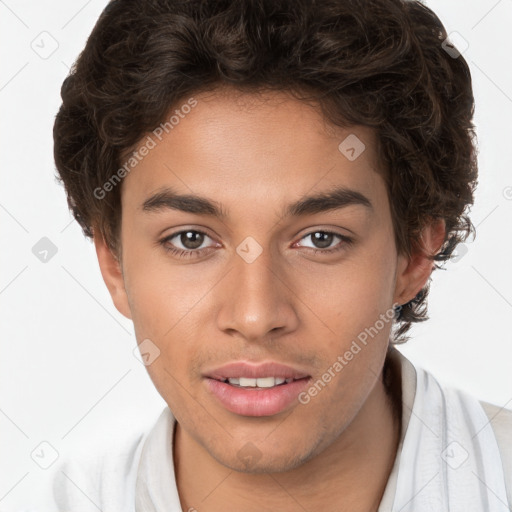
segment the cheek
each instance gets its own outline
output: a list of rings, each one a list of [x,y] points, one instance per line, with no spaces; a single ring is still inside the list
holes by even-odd
[[[366,312],[337,325],[339,336],[333,337],[321,348],[324,367],[312,380],[310,385],[300,399],[305,415],[309,418],[313,418],[317,428],[326,432],[325,439],[338,435],[345,426],[351,423],[360,408],[374,388],[385,359],[392,319],[379,320],[380,311],[375,318]]]
[[[129,257],[124,264],[126,275],[125,284],[135,327],[141,336],[159,339],[165,339],[177,332],[186,331],[186,325],[194,322],[201,313],[201,303],[217,278],[211,271],[205,274],[204,267],[200,268],[194,265],[181,265],[168,259],[163,250],[154,248],[145,251],[134,249],[126,251]]]
[[[156,389],[174,413],[177,418],[197,417],[199,411],[194,407],[195,387],[191,386],[189,370],[195,353],[197,340],[195,323],[197,323],[194,315],[201,314],[200,309],[189,305],[182,295],[174,289],[168,287],[160,280],[141,279],[140,281],[132,282],[131,295],[137,298],[132,301],[132,316],[137,343],[146,343],[150,340],[150,347],[157,356],[150,364],[145,367]]]
[[[200,318],[207,314],[204,308],[205,304],[201,299],[205,294],[205,290],[185,272],[181,272],[179,267],[164,264],[160,261],[148,261],[148,258],[140,258],[135,250],[130,255],[130,260],[125,262],[126,274],[126,289],[131,311],[137,343],[145,343],[149,340],[158,356],[146,369],[159,392],[166,399],[178,400],[179,404],[168,404],[177,407],[186,407],[186,401],[181,400],[182,391],[180,384],[185,385],[188,379],[187,372],[195,352],[198,339],[197,332]]]
[[[331,333],[329,337],[345,339],[356,336],[361,331],[374,324],[381,314],[389,310],[393,298],[396,262],[392,251],[384,247],[373,247],[359,252],[338,265],[327,267],[318,265],[314,265],[305,270],[298,272],[295,280],[296,292],[306,307],[304,311],[307,317],[312,314],[311,318],[324,335]]]
[[[361,404],[373,387],[384,362],[393,320],[392,304],[396,258],[392,249],[382,241],[346,261],[327,275],[314,275],[310,273],[303,279],[304,291],[314,289],[314,293],[307,294],[310,308],[327,328],[316,332],[318,350],[324,362],[323,371],[316,376],[304,399],[309,402],[305,406],[325,424],[340,425],[356,412],[349,404]],[[344,411],[340,411],[340,404],[346,404]]]
[[[390,307],[394,292],[396,267],[396,256],[393,245],[389,245],[388,239],[381,240],[377,239],[363,251],[358,258],[357,262],[349,276],[347,285],[350,289],[351,293],[354,298],[352,310],[354,314],[362,315],[373,322],[382,313]]]

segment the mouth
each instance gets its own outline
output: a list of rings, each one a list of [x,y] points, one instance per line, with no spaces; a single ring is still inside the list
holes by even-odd
[[[286,385],[299,380],[308,379],[309,377],[305,377],[296,379],[292,378],[276,377],[270,376],[268,377],[253,378],[245,377],[238,377],[214,379],[232,386],[245,389],[267,389],[276,387]]]
[[[271,362],[262,364],[257,364],[241,361],[243,362],[235,362],[213,370],[203,375],[207,390],[224,409],[235,414],[245,416],[272,416],[280,413],[292,407],[298,402],[297,397],[306,387],[312,377],[306,373],[289,366]]]

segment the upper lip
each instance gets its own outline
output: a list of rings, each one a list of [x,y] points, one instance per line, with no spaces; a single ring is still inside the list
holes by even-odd
[[[205,377],[217,380],[224,380],[230,378],[239,378],[237,377],[252,378],[277,377],[287,379],[291,378],[298,379],[309,377],[307,373],[301,371],[290,366],[275,362],[271,362],[257,363],[245,361],[236,361],[221,366],[208,371],[204,374]]]

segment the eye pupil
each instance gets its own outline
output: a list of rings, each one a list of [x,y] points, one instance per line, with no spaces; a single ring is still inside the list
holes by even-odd
[[[314,243],[320,248],[324,248],[328,247],[332,244],[333,238],[334,235],[332,233],[328,233],[319,231],[314,233],[313,236]]]
[[[188,249],[195,249],[201,246],[204,240],[204,234],[194,231],[188,231],[181,234],[180,240],[184,247]]]

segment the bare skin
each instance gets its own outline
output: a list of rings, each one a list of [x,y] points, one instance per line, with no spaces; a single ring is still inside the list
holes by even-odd
[[[280,362],[302,371],[315,383],[351,346],[361,332],[372,325],[396,303],[405,304],[426,284],[434,264],[425,256],[439,251],[444,238],[444,222],[430,224],[423,232],[423,248],[409,258],[397,253],[387,193],[375,147],[375,134],[367,127],[340,128],[326,124],[317,110],[283,93],[267,93],[263,96],[217,92],[194,96],[198,103],[125,177],[122,187],[121,261],[110,252],[100,236],[94,237],[101,271],[118,310],[133,321],[138,342],[148,338],[160,349],[160,356],[146,369],[177,420],[174,451],[176,477],[182,509],[201,512],[281,510],[285,511],[377,511],[395,457],[399,438],[399,419],[394,418],[381,376],[391,329],[390,321],[306,404],[295,401],[277,414],[250,416],[228,411],[209,390],[205,372],[231,361]],[[195,194],[221,205],[227,216],[223,218],[162,207],[143,210],[143,203],[169,186],[180,194]],[[284,215],[284,207],[306,197],[328,192],[341,186],[364,194],[371,206],[356,203],[301,215]],[[351,133],[364,142],[366,149],[352,161],[339,151],[338,145]],[[249,264],[236,250],[247,236],[258,243],[262,252]],[[181,232],[195,232],[196,247],[187,242]],[[254,453],[250,461],[239,456],[249,445]],[[318,246],[314,233],[327,235],[327,242]],[[186,255],[171,254],[164,247],[182,250]]]

